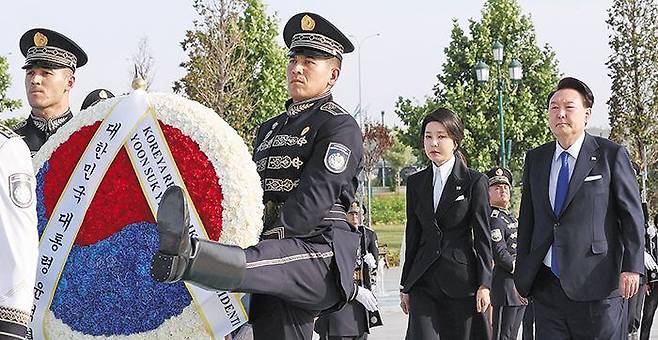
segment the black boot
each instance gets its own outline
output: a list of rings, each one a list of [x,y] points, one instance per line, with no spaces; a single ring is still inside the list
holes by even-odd
[[[181,187],[173,186],[165,191],[159,206],[157,214],[158,230],[160,241],[159,251],[154,255],[151,270],[151,276],[158,282],[175,282],[181,280],[185,280],[210,290],[231,290],[239,286],[243,280],[246,264],[244,252],[240,247],[223,245],[216,242],[188,237],[189,223],[189,215]]]
[[[175,282],[181,279],[188,265],[192,252],[192,248],[189,234],[189,214],[182,189],[177,186],[171,186],[165,192],[159,204],[157,214],[157,228],[159,236],[159,250],[154,255],[151,268],[151,275],[156,281],[163,282]]]

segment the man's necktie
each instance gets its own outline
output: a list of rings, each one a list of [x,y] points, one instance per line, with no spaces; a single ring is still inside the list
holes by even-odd
[[[554,205],[554,213],[556,217],[559,216],[560,212],[562,208],[567,195],[569,183],[569,162],[568,164],[569,154],[564,150],[560,156],[561,166],[558,175],[555,194]],[[559,278],[559,272],[557,258],[555,249],[553,249],[551,256],[551,269],[554,274]]]

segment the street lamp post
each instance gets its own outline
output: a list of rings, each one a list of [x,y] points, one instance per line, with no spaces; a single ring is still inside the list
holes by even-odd
[[[382,187],[385,187],[385,160],[382,154]],[[381,112],[381,124],[383,128],[384,126],[384,116],[385,112],[383,109]]]
[[[356,44],[357,48],[358,70],[358,109],[357,113],[359,116],[359,124],[363,130],[364,124],[364,118],[362,104],[362,83],[361,60],[361,47],[365,42],[367,40],[371,38],[380,36],[380,32],[375,34],[371,34],[359,40],[355,35],[349,35],[349,37],[353,38]]]
[[[503,97],[504,81],[502,77],[501,71],[504,53],[503,51],[504,47],[498,40],[494,44],[492,49],[493,59],[497,65],[496,80],[496,85],[498,102],[500,137],[500,145],[499,164],[504,168],[506,168],[510,150],[507,150],[505,143],[504,113],[503,106]],[[517,81],[522,79],[522,64],[516,59],[512,59],[508,69],[509,71],[509,77],[511,81]],[[480,60],[475,67],[476,75],[478,82],[483,83],[487,82],[489,79],[489,68],[487,64]]]
[[[380,36],[380,33],[375,33],[367,36],[359,40],[355,35],[350,34],[349,37],[353,38],[353,39],[356,44],[357,48],[358,70],[358,109],[356,113],[359,117],[359,124],[362,130],[365,129],[365,123],[362,105],[362,84],[361,61],[361,47],[367,39],[374,37]],[[371,224],[371,194],[370,180],[364,172],[362,171],[364,178],[365,183],[361,183],[361,202],[363,205],[363,200],[366,196],[366,182],[367,184],[368,215],[367,218],[368,222],[367,224],[370,228]]]

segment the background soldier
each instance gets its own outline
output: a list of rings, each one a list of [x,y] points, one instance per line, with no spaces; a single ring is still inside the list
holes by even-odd
[[[494,339],[499,340],[516,339],[527,301],[519,295],[514,284],[513,275],[516,259],[518,221],[509,210],[510,205],[512,182],[512,176],[510,171],[499,167],[495,167],[486,173],[489,180],[489,197],[492,211],[490,221],[493,253],[494,257],[494,268],[492,281],[491,298],[493,308],[493,317]]]
[[[170,187],[163,196],[157,215],[160,247],[154,258],[151,274],[156,280],[170,282],[184,280],[211,289],[252,293],[250,316],[255,339],[312,339],[314,316],[339,310],[346,302],[356,299],[368,307],[374,298],[371,292],[354,285],[353,276],[360,234],[352,231],[346,220],[346,212],[354,197],[363,152],[361,131],[354,118],[333,101],[330,91],[340,75],[342,55],[355,49],[349,40],[329,21],[314,13],[300,13],[290,19],[284,29],[284,40],[290,49],[287,71],[288,92],[292,98],[286,103],[286,111],[264,123],[258,130],[253,157],[263,185],[265,209],[262,242],[246,249],[188,237],[185,202],[180,187]]]
[[[336,312],[319,317],[316,321],[315,326],[315,330],[320,336],[320,340],[364,340],[368,338],[369,328],[367,311],[363,304],[357,301],[351,301],[345,305],[342,309]],[[366,246],[366,253],[362,254],[360,246],[357,256],[357,263],[354,278],[355,284],[359,286],[359,289],[368,289],[363,281],[362,268],[371,272],[377,269],[377,265],[378,251],[377,238],[375,231],[361,224],[361,216],[365,215],[365,208],[361,207],[359,202],[353,202],[348,212],[348,221],[354,230],[358,230],[361,233],[362,241]],[[377,308],[374,303],[370,308]]]
[[[35,28],[26,32],[20,39],[20,49],[26,60],[23,67],[26,71],[25,82],[26,95],[32,112],[29,117],[15,128],[15,132],[22,136],[33,156],[50,136],[54,134],[58,129],[72,118],[69,102],[70,92],[75,83],[75,70],[87,63],[87,55],[75,42],[61,34],[47,29]]]
[[[87,108],[96,104],[101,101],[106,99],[115,97],[111,91],[104,89],[96,89],[89,93],[85,98],[81,106],[81,111]]]
[[[35,279],[38,252],[37,221],[35,202],[35,182],[29,150],[21,138],[4,125],[0,124],[0,260],[2,271],[0,278],[0,339],[21,339],[25,338],[31,310],[33,305],[33,290]]]

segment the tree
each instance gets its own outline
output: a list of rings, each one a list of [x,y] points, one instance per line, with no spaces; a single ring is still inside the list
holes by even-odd
[[[409,99],[399,98],[396,107],[396,112],[407,128],[402,139],[407,145],[417,148],[420,138],[420,126],[423,116],[439,106],[448,108],[460,115],[465,125],[465,138],[461,146],[470,165],[483,171],[498,163],[500,143],[496,84],[495,77],[499,69],[505,85],[504,96],[505,137],[512,140],[511,159],[508,166],[515,172],[520,172],[525,151],[550,139],[550,132],[546,123],[546,104],[548,95],[558,81],[557,61],[551,46],[538,47],[533,25],[529,17],[523,14],[516,0],[488,0],[483,7],[481,21],[469,20],[469,34],[465,34],[455,18],[451,35],[451,43],[444,51],[447,59],[437,77],[437,83],[434,87],[434,96],[425,99],[425,103],[415,103]],[[488,84],[479,84],[475,78],[474,65],[481,60],[490,65],[492,77]],[[507,69],[513,57],[523,64],[524,74],[523,80],[517,84],[510,82]],[[505,47],[504,59],[499,68],[492,59],[492,45],[498,39]],[[415,150],[416,155],[420,156],[423,151]]]
[[[14,110],[20,108],[22,104],[19,99],[12,99],[8,98],[6,94],[7,90],[11,84],[11,78],[8,72],[8,64],[6,59],[4,56],[0,56],[0,112],[7,110]]]
[[[363,171],[367,185],[362,186],[362,196],[364,196],[363,189],[367,188],[368,206],[368,211],[371,212],[371,178],[375,168],[384,153],[391,147],[393,142],[389,131],[383,124],[373,124],[368,122],[364,124],[363,139],[363,145],[364,149],[362,161]],[[368,221],[367,225],[371,227],[371,214],[368,214]]]
[[[154,68],[155,59],[154,59],[152,51],[150,47],[148,37],[144,36],[139,40],[136,52],[132,55],[131,60],[130,82],[132,82],[135,76],[138,76],[145,80],[146,84],[146,90],[150,89],[155,77]]]
[[[194,23],[194,29],[187,32],[186,37],[181,44],[189,59],[180,65],[187,70],[187,74],[173,85],[176,93],[184,92],[188,97],[213,109],[246,140],[252,140],[257,126],[268,118],[283,111],[283,105],[287,97],[285,79],[286,56],[284,50],[276,44],[277,27],[275,17],[266,16],[261,0],[195,0],[193,6],[201,18]]]
[[[607,23],[612,32],[609,44],[613,52],[607,62],[612,80],[612,93],[608,101],[611,130],[610,139],[627,146],[632,160],[642,172],[655,167],[658,157],[658,144],[654,136],[658,129],[658,52],[656,48],[658,44],[658,7],[655,0],[615,0],[609,10]],[[658,198],[655,190],[658,186],[654,172],[647,191],[653,194],[648,198],[655,203]]]
[[[400,141],[400,131],[395,131],[392,136],[392,146],[384,153],[383,157],[387,164],[391,167],[394,177],[391,187],[396,190],[400,182],[400,170],[404,167],[412,163],[414,157],[412,152],[412,148]]]

